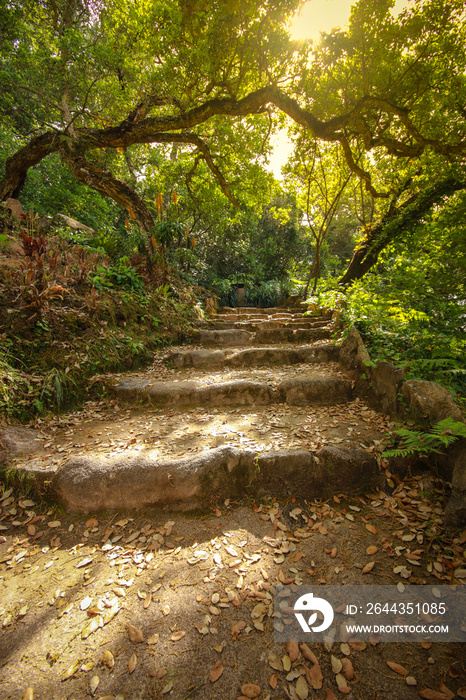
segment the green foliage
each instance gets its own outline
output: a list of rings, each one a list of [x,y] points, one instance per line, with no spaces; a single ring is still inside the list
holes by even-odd
[[[105,267],[97,266],[97,274],[91,277],[91,281],[94,287],[100,290],[106,288],[118,287],[129,291],[142,292],[144,288],[144,281],[141,277],[128,263],[127,258],[121,258],[118,265]]]
[[[387,450],[382,453],[381,457],[405,457],[413,455],[435,453],[442,454],[442,450],[447,448],[459,438],[466,438],[466,425],[449,417],[432,426],[430,432],[424,432],[405,429],[398,429],[393,432],[401,439],[397,448]]]

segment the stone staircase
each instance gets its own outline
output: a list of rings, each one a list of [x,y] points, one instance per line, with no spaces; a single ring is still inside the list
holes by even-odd
[[[174,348],[147,371],[114,377],[107,386],[114,401],[93,422],[70,418],[54,434],[54,446],[63,455],[39,455],[22,467],[46,491],[72,512],[94,512],[101,508],[140,508],[148,506],[188,509],[208,506],[217,500],[262,494],[326,499],[340,493],[359,494],[374,491],[384,482],[374,455],[387,429],[387,418],[371,409],[354,392],[353,381],[339,366],[340,349],[332,340],[331,318],[310,318],[287,308],[223,308],[215,318],[202,324],[193,346]]]

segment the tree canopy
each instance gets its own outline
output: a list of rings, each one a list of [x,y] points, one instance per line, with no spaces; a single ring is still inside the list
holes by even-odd
[[[228,207],[257,209],[266,204],[271,182],[263,167],[270,150],[270,136],[286,115],[291,120],[296,146],[296,179],[331,151],[339,154],[331,166],[349,181],[356,178],[361,182],[360,208],[369,197],[377,216],[361,228],[362,235],[342,282],[347,283],[363,276],[377,260],[381,251],[466,185],[465,72],[465,12],[461,0],[415,0],[395,18],[389,0],[360,1],[353,7],[348,28],[323,35],[318,43],[291,41],[286,24],[300,4],[296,0],[188,1],[163,0],[6,0],[0,7],[2,57],[0,62],[2,129],[9,133],[11,146],[0,191],[0,198],[20,197],[29,169],[57,154],[77,180],[120,205],[142,230],[152,235],[156,228],[157,213],[152,172],[157,169],[157,188],[182,185],[195,213],[211,206],[213,181]]]

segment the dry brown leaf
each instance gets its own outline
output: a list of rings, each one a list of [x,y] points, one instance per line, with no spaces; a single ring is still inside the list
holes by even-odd
[[[306,643],[302,643],[301,645],[300,643],[300,648],[305,658],[310,661],[314,664],[318,664],[319,663],[317,658],[314,653],[309,647]]]
[[[137,655],[134,653],[133,653],[128,662],[128,669],[129,673],[133,673],[136,667],[137,663]]]
[[[366,554],[370,556],[373,555],[378,552],[378,547],[374,545],[370,545],[366,550]]]
[[[96,527],[98,527],[98,523],[97,519],[93,518],[91,518],[86,521],[86,527],[90,530]]]
[[[272,689],[275,689],[277,687],[278,679],[277,675],[273,673],[269,680],[269,685],[270,685]]]
[[[451,700],[455,697],[455,693],[454,693],[442,682],[440,683],[439,684],[439,690],[449,697],[450,699]]]
[[[346,679],[341,673],[338,673],[335,679],[337,683],[339,691],[342,693],[346,694],[350,693],[350,689],[351,690],[347,684],[347,680]]]
[[[81,639],[86,639],[100,627],[103,626],[103,622],[102,618],[97,616],[92,618],[84,627],[81,634]]]
[[[418,692],[419,696],[425,700],[450,700],[448,695],[439,691],[434,690],[427,688]]]
[[[154,633],[148,638],[147,643],[148,645],[152,645],[157,643],[159,639],[159,635],[158,633]]]
[[[462,686],[457,690],[457,694],[460,698],[465,699],[466,699],[466,686]]]
[[[175,642],[181,640],[186,634],[186,632],[181,630],[172,634],[171,638],[172,639],[170,640]]]
[[[104,653],[102,660],[102,663],[108,667],[109,669],[113,668],[115,663],[114,656],[111,651],[107,650]]]
[[[250,683],[246,683],[241,686],[241,691],[244,696],[253,700],[259,696],[261,692],[261,687],[256,684]]]
[[[209,676],[210,680],[212,683],[216,682],[223,672],[223,665],[221,660],[218,660],[212,669]]]
[[[371,561],[373,562],[370,562],[363,567],[362,572],[364,574],[370,572],[374,567],[376,562],[375,561]]]
[[[146,609],[148,608],[152,600],[152,593],[149,592],[145,597],[143,605],[143,608]]]
[[[337,698],[333,691],[327,687],[325,695],[325,700],[337,700]]]
[[[278,655],[273,652],[269,654],[268,658],[268,662],[269,664],[274,670],[283,671],[283,665],[281,660],[278,656]]]
[[[341,660],[342,664],[342,670],[343,674],[347,680],[352,680],[354,677],[354,669],[351,660],[348,658],[344,658]]]
[[[300,676],[297,681],[295,688],[297,694],[300,700],[306,700],[309,695],[309,689],[308,684],[304,676]]]
[[[334,674],[339,674],[341,671],[343,666],[342,661],[337,657],[335,657],[332,653],[331,658],[331,662],[332,670]]]
[[[306,674],[308,681],[312,688],[317,689],[322,688],[323,677],[320,665],[316,662],[311,668],[305,667]]]
[[[131,641],[137,643],[143,642],[144,638],[143,633],[141,629],[137,628],[132,625],[128,623],[127,626],[128,635]]]
[[[376,527],[368,523],[367,525],[366,523],[366,529],[371,533],[375,535],[377,534],[377,530]]]
[[[68,667],[68,668],[62,676],[61,679],[63,681],[68,679],[75,675],[78,670],[80,667],[80,662],[77,662]]]
[[[300,652],[298,642],[294,640],[291,641],[286,644],[286,650],[289,657],[292,663],[298,659],[300,655]]]
[[[231,633],[234,639],[237,640],[238,636],[241,632],[246,626],[246,622],[244,621],[238,621],[231,629]]]
[[[395,662],[389,661],[387,661],[387,666],[400,675],[404,676],[408,676],[408,671],[402,666]]]
[[[96,675],[91,678],[90,683],[90,689],[91,695],[94,695],[97,688],[100,682],[100,678]]]

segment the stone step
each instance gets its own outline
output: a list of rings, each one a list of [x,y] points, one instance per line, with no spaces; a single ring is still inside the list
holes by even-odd
[[[201,330],[193,337],[199,344],[209,346],[215,345],[222,346],[241,346],[263,344],[290,343],[296,343],[313,342],[318,340],[329,339],[331,336],[331,331],[326,328],[288,328],[262,328],[254,332],[248,331],[241,328],[237,328],[222,330]]]
[[[245,450],[224,446],[190,457],[161,461],[155,451],[107,456],[96,454],[71,457],[58,468],[42,467],[34,462],[18,467],[18,471],[43,489],[42,493],[58,502],[70,512],[85,513],[108,509],[126,509],[153,506],[184,510],[208,506],[214,498],[240,498],[246,495],[276,494],[311,499],[317,498],[326,499],[343,492],[348,495],[373,492],[382,486],[383,480],[374,456],[359,448],[324,447],[316,453],[308,450],[284,450],[268,452]]]
[[[292,313],[300,313],[303,311],[300,309],[297,310],[289,307],[270,307],[266,308],[258,307],[219,307],[219,314],[244,314],[267,315],[285,313],[287,314]]]
[[[329,343],[297,348],[289,347],[260,347],[241,349],[219,350],[202,349],[194,350],[178,350],[172,351],[164,358],[174,367],[181,368],[185,367],[208,368],[235,367],[246,367],[292,365],[308,363],[316,363],[335,362],[339,361],[340,347]]]
[[[290,405],[333,405],[349,401],[352,396],[352,383],[345,378],[328,376],[321,377],[309,376],[282,380],[274,385],[267,382],[241,379],[237,380],[206,383],[201,380],[189,380],[159,381],[148,378],[128,377],[110,384],[110,388],[120,400],[142,402],[155,406],[173,406],[194,405],[198,406],[263,405],[286,403]]]
[[[204,321],[201,327],[207,330],[229,330],[237,328],[254,332],[260,329],[266,328],[270,329],[275,328],[319,328],[326,327],[330,321],[323,319],[308,319],[274,320],[273,318],[265,320],[261,319],[252,320],[245,320],[237,321],[219,320]]]
[[[304,318],[304,314],[300,313],[263,314],[243,313],[230,313],[228,314],[220,313],[213,317],[215,320],[226,321],[252,321],[275,320],[294,320]]]

